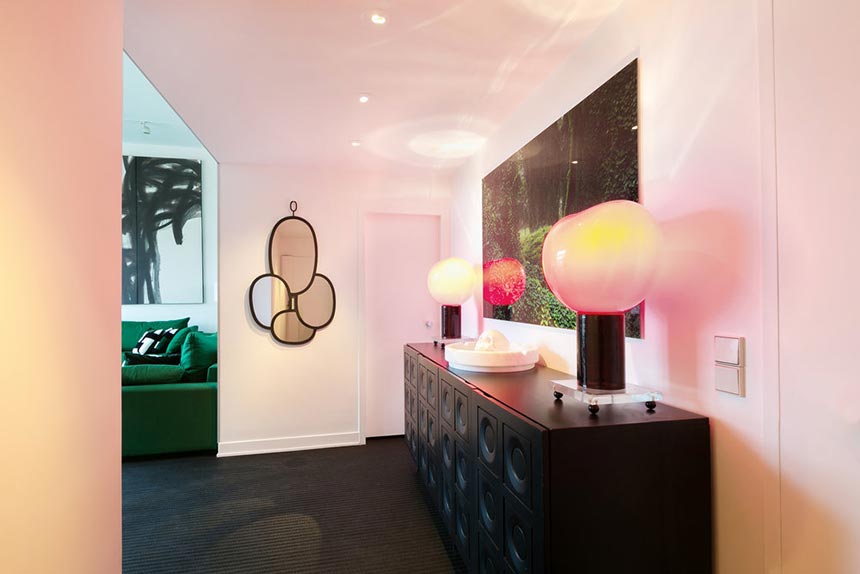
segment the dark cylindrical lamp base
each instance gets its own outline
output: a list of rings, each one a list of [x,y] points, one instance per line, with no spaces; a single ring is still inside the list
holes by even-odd
[[[443,305],[441,312],[441,335],[442,339],[459,339],[461,336],[461,306],[455,306]]]
[[[625,387],[625,330],[624,315],[591,315],[577,314],[577,338],[578,360],[577,378],[580,385],[589,390],[600,391],[623,391]]]

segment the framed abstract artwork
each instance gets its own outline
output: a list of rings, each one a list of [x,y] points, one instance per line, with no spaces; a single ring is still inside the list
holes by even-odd
[[[197,160],[123,156],[122,209],[122,304],[186,304],[203,302],[202,176],[201,162]]]
[[[484,317],[562,328],[576,328],[576,314],[557,299],[546,285],[541,267],[541,251],[544,239],[551,226],[562,217],[610,200],[639,200],[638,153],[638,60],[634,60],[483,178],[482,208],[483,214],[483,261],[485,266],[499,260],[516,259],[525,271],[525,288],[519,299],[503,311],[489,302],[484,302]],[[641,304],[627,313],[625,325],[628,337],[642,337]]]

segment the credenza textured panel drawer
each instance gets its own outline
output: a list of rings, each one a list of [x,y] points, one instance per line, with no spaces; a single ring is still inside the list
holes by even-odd
[[[469,442],[470,438],[471,402],[467,394],[455,388],[455,430],[462,440]]]
[[[429,461],[428,456],[426,442],[419,438],[418,443],[418,460],[417,464],[420,477],[425,486],[427,482],[428,462]]]
[[[453,482],[450,478],[445,476],[443,471],[443,474],[440,485],[440,514],[444,525],[449,534],[453,534],[455,503],[454,497],[455,493]]]
[[[438,366],[434,363],[423,357],[419,357],[419,363],[424,373],[424,390],[421,395],[427,403],[429,409],[434,413],[438,411],[438,397],[439,379]]]
[[[497,551],[502,548],[503,508],[502,492],[497,480],[491,478],[479,463],[477,473],[477,520],[480,527],[494,546]]]
[[[489,413],[481,406],[477,406],[477,437],[478,455],[479,459],[491,473],[497,477],[501,476],[501,435],[497,418],[493,415]]]
[[[439,426],[436,415],[428,410],[427,415],[427,438],[428,446],[435,451],[438,447],[439,437]]]
[[[431,458],[429,458],[428,465],[426,487],[432,502],[438,507],[439,501],[440,482],[441,478],[438,463]]]
[[[438,379],[434,371],[428,369],[427,376],[426,399],[429,407],[435,412],[438,407]]]
[[[404,430],[405,432],[404,437],[411,456],[412,456],[413,460],[417,461],[417,444],[415,422],[409,415],[405,419]]]
[[[533,557],[534,551],[533,528],[531,517],[529,513],[514,501],[513,497],[505,495],[504,500],[504,527],[503,534],[504,558],[509,567],[518,574],[526,574],[533,571]]]
[[[464,495],[455,490],[454,542],[462,558],[467,564],[471,563],[471,556],[473,529],[473,513],[472,506]]]
[[[453,428],[455,423],[454,422],[455,403],[454,390],[453,385],[440,374],[439,381],[439,415],[443,422]]]
[[[417,390],[419,398],[420,398],[426,401],[427,387],[427,371],[425,367],[418,362],[417,371]]]
[[[411,410],[412,396],[412,389],[410,385],[406,384],[404,387],[404,411],[407,415],[412,416]]]
[[[443,474],[447,476],[453,483],[454,477],[455,438],[453,433],[447,425],[443,424],[440,427],[440,456]]]
[[[418,404],[418,415],[417,422],[419,434],[419,438],[425,441],[427,440],[427,410],[426,405],[423,401],[419,399]]]
[[[532,480],[532,464],[531,445],[530,441],[519,434],[508,424],[503,424],[503,467],[504,483],[528,508],[532,509],[532,489],[534,488]]]
[[[483,532],[479,532],[478,539],[478,572],[481,574],[503,574],[504,572],[501,556],[496,548],[491,544],[486,536]]]
[[[464,495],[471,498],[473,483],[475,481],[474,468],[474,459],[469,453],[466,445],[459,441],[455,441],[455,484]]]

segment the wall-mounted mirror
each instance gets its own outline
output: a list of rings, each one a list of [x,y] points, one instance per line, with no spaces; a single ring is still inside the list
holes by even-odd
[[[249,306],[252,319],[261,328],[269,330],[275,340],[283,344],[300,345],[311,341],[318,330],[328,326],[335,316],[336,298],[332,282],[324,275],[317,273],[318,259],[318,248],[315,231],[308,221],[295,215],[297,204],[294,200],[290,205],[292,215],[285,217],[276,223],[269,237],[268,246],[269,272],[256,277],[249,288]]]

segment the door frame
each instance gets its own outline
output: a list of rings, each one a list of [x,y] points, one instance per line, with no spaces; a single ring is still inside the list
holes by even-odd
[[[447,258],[451,252],[451,242],[450,201],[448,197],[432,198],[420,198],[373,199],[362,202],[359,208],[358,243],[359,258],[358,263],[358,299],[359,351],[357,360],[358,408],[359,443],[363,446],[366,442],[366,388],[367,384],[366,361],[367,344],[365,338],[366,300],[366,277],[365,228],[367,216],[373,215],[434,216],[439,218],[440,258]]]

